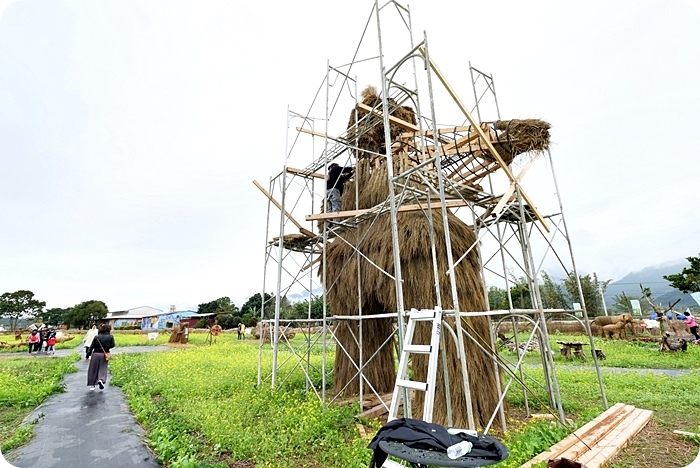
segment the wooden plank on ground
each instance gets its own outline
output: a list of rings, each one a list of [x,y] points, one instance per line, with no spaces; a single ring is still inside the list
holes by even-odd
[[[631,439],[635,436],[644,428],[651,418],[653,414],[651,410],[636,409],[625,421],[612,431],[603,439],[590,451],[584,454],[577,460],[588,468],[602,468],[608,465],[608,462],[618,454],[630,443]]]
[[[360,413],[360,417],[375,418],[380,416],[388,412],[391,402],[392,394],[388,394],[388,400],[386,399],[382,402],[372,408],[371,408]],[[383,399],[386,398],[386,395],[382,395]]]
[[[360,423],[356,423],[356,426],[360,435],[363,439],[369,439],[365,428],[364,425]]]
[[[562,453],[570,448],[582,439],[588,431],[592,430],[601,423],[609,418],[613,418],[623,412],[626,405],[622,403],[617,403],[601,414],[601,415],[587,423],[570,435],[554,445],[548,450],[540,454],[524,464],[519,468],[529,468],[534,464],[548,461],[550,459],[555,459]]]
[[[584,454],[589,453],[592,448],[608,437],[608,435],[620,427],[626,425],[625,421],[634,413],[635,407],[631,405],[625,405],[622,411],[613,416],[607,418],[595,427],[585,433],[579,442],[578,442],[565,451],[557,455],[557,458],[562,457],[572,460],[578,460]]]

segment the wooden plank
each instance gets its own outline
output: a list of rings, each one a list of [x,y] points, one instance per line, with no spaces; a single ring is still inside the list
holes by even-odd
[[[427,136],[432,136],[437,133],[441,135],[448,134],[470,132],[474,131],[473,127],[471,125],[467,126],[459,126],[442,128],[437,130],[427,130],[423,133]],[[417,132],[407,132],[400,135],[401,138],[413,138],[418,136]],[[492,121],[490,122],[482,122],[482,127],[492,127],[494,122]]]
[[[302,227],[299,228],[301,234],[302,234],[310,238],[315,238],[316,236],[316,234]]]
[[[420,128],[417,126],[411,123],[393,116],[389,114],[389,120],[396,125],[405,130],[409,130],[415,132],[420,132]],[[366,105],[362,103],[358,103],[358,107],[379,117],[383,117],[382,111],[373,108]],[[362,126],[362,124],[359,125]]]
[[[529,468],[534,464],[544,462],[550,459],[554,459],[574,445],[582,439],[588,431],[592,430],[607,419],[615,416],[624,411],[625,404],[621,403],[617,403],[601,414],[601,415],[587,423],[573,433],[554,445],[548,450],[540,454],[524,464],[519,468]]]
[[[360,423],[356,423],[356,426],[360,435],[363,439],[369,439],[365,428],[364,425]]]
[[[323,213],[308,215],[304,218],[308,221],[321,220],[337,218],[348,218],[364,214],[370,211],[370,209],[365,209],[361,210],[357,210]],[[428,209],[428,203],[420,203],[422,204],[403,205],[398,208],[396,212],[408,212]],[[457,208],[467,206],[471,203],[462,200],[449,200],[445,202],[447,208]],[[430,209],[436,209],[441,207],[441,202],[435,202],[430,204]]]
[[[315,178],[326,179],[325,178],[324,174],[314,172],[310,172],[303,170],[290,167],[286,167],[287,173],[288,172],[292,174],[299,175],[306,178],[311,178],[311,177]]]
[[[501,199],[498,203],[495,208],[492,212],[496,218],[498,217],[503,209],[504,209],[505,205],[510,199],[514,192],[516,187],[515,183],[511,183],[509,187],[503,195]],[[524,177],[531,166],[535,158],[531,158],[526,165],[517,176],[517,181],[522,181],[523,176]]]
[[[557,457],[563,457],[572,460],[579,460],[579,458],[588,453],[602,441],[606,439],[610,433],[616,430],[622,425],[624,425],[624,421],[634,413],[635,407],[627,404],[624,408],[624,412],[620,413],[613,418],[608,418],[596,427],[586,433],[581,440],[565,451],[557,455]]]
[[[360,417],[374,418],[382,415],[388,412],[390,407],[391,399],[387,400],[389,401],[385,401],[374,407],[364,411],[360,415]]]
[[[475,132],[462,138],[441,148],[443,152],[443,154],[449,151],[460,148],[466,144],[471,142],[479,138],[479,134]]]
[[[603,439],[590,451],[584,454],[577,460],[588,468],[602,468],[608,465],[608,462],[622,451],[639,432],[644,428],[651,418],[654,413],[649,410],[637,409],[630,416],[613,431],[612,431]]]
[[[315,263],[319,262],[322,260],[322,256],[319,256],[311,262],[306,265],[303,267],[302,267],[301,271],[305,271],[312,267]]]
[[[362,408],[368,408],[373,407],[380,403],[381,401],[390,402],[394,392],[388,392],[390,393],[385,393],[379,396],[371,394],[363,399],[362,404]],[[356,401],[356,397],[347,399],[349,403]]]
[[[348,143],[347,140],[339,137],[335,137],[319,132],[301,127],[296,127],[296,130],[302,133],[306,133],[311,135],[320,137],[324,138],[328,138],[328,139],[339,143],[346,144]]]
[[[653,412],[628,405],[618,403],[599,416],[582,427],[573,434],[551,447],[548,451],[544,452],[521,466],[521,468],[528,468],[535,464],[545,462],[552,459],[564,458],[581,463],[588,468],[602,468],[627,445],[632,438],[639,433],[652,417]]]
[[[415,134],[420,135],[420,128],[416,125],[391,115],[389,115],[389,121],[399,127],[405,130],[409,130],[414,132]],[[378,117],[383,118],[383,112],[377,109],[368,106],[362,103],[358,103],[358,107]],[[440,141],[446,144],[450,143],[449,140],[442,138],[438,131],[438,137]],[[427,132],[423,134],[427,136]]]
[[[497,164],[490,164],[480,170],[473,172],[473,176],[465,180],[465,183],[472,184],[476,183],[490,173],[494,172],[497,168]]]
[[[452,172],[447,175],[448,176],[446,177],[451,179],[461,171],[467,167],[467,165],[475,160],[475,157],[472,155],[467,158]]]
[[[311,238],[316,237],[313,233],[303,228],[301,224],[299,223],[285,210],[282,207],[257,181],[253,180],[254,185],[277,207],[281,210],[288,219],[299,228],[300,232],[306,236]]]

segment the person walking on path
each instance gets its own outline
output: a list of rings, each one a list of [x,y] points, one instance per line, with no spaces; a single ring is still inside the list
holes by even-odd
[[[94,324],[93,326],[87,333],[85,338],[83,342],[83,344],[85,351],[85,360],[88,360],[90,356],[88,353],[88,351],[94,339],[97,335],[99,330],[97,328]]]
[[[94,390],[96,384],[102,391],[107,379],[108,367],[108,362],[106,356],[115,345],[114,337],[110,334],[111,326],[107,324],[101,324],[97,335],[94,339],[88,350],[88,354],[90,357],[90,362],[87,374],[87,384],[91,390]]]

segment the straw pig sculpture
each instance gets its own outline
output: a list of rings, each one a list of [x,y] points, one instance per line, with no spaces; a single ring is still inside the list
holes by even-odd
[[[394,265],[390,216],[385,214],[370,222],[362,223],[328,245],[325,290],[334,315],[357,315],[360,306],[363,315],[397,312],[395,282],[376,267],[394,275]],[[406,308],[430,309],[438,305],[451,310],[453,305],[450,283],[447,277],[447,255],[441,210],[432,210],[439,286],[442,304],[437,303],[431,248],[430,229],[425,212],[403,212],[397,214],[400,254],[403,282],[403,300]],[[355,135],[378,135],[359,146],[355,180],[359,196],[355,198],[355,187],[347,186],[342,199],[342,209],[369,208],[385,201],[389,195],[385,160],[376,165],[374,152],[382,152],[384,132],[381,122],[374,122],[369,132],[358,131]],[[362,321],[363,357],[374,356],[363,370],[363,375],[378,393],[392,392],[396,376],[393,346],[381,346],[394,333],[393,319],[367,319]],[[490,358],[468,337],[465,341],[472,402],[476,423],[483,428],[494,410],[498,401],[497,382],[498,377]],[[454,269],[461,311],[483,311],[486,307],[476,248]],[[467,412],[460,365],[456,347],[451,337],[445,337],[454,427],[467,427]],[[334,386],[346,396],[358,393],[359,384],[354,363],[340,349],[336,352]],[[477,240],[471,228],[453,214],[448,213],[453,258],[459,258]],[[360,323],[344,321],[337,329],[338,342],[355,362],[359,361],[358,335]],[[439,358],[433,422],[447,425],[447,411],[442,362]],[[491,348],[488,317],[472,317],[463,321],[463,326],[487,349]],[[427,356],[414,356],[413,363],[414,380],[426,380]],[[430,328],[427,323],[417,327],[414,342],[429,342]],[[415,116],[402,107],[390,102],[401,119],[415,123]],[[363,103],[369,106],[377,104],[379,98],[372,88],[363,93]],[[420,393],[412,402],[413,417],[421,418],[423,397]],[[355,124],[354,110],[349,123]],[[400,133],[392,128],[392,135]],[[355,248],[363,255],[356,255]]]

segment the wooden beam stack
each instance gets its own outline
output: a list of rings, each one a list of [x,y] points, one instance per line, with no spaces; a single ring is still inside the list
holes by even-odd
[[[637,408],[632,405],[617,403],[599,416],[580,428],[569,436],[521,466],[520,468],[529,468],[536,464],[562,458],[581,463],[587,468],[604,468],[611,459],[621,452],[624,447],[644,428],[653,415],[652,411]]]

